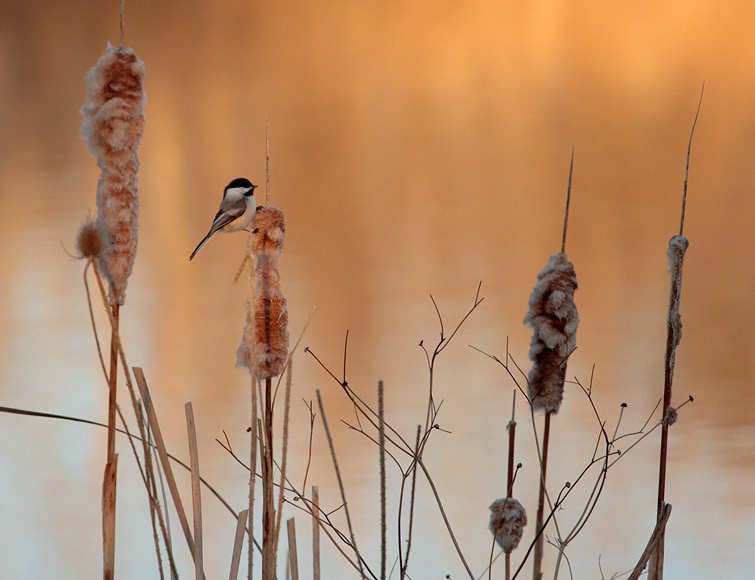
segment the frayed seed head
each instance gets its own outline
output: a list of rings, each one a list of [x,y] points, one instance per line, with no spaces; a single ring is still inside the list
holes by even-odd
[[[527,518],[526,511],[520,502],[513,498],[502,498],[494,501],[490,506],[491,515],[490,517],[489,528],[495,539],[498,544],[505,553],[510,553],[518,546],[523,534],[523,529],[527,523]]]
[[[92,259],[100,257],[107,251],[109,244],[109,237],[104,230],[103,224],[97,222],[89,216],[82,225],[79,230],[77,238],[77,257],[82,258]]]
[[[555,413],[559,410],[563,395],[567,358],[576,347],[576,333],[579,322],[578,312],[573,300],[577,282],[575,270],[564,252],[551,256],[548,263],[537,276],[537,282],[529,299],[529,309],[524,319],[525,324],[529,325],[533,331],[528,358],[533,361],[533,366],[528,376],[528,383],[530,399],[534,409]]]
[[[678,410],[670,405],[667,409],[665,416],[665,420],[666,424],[670,426],[676,423],[678,419]]]

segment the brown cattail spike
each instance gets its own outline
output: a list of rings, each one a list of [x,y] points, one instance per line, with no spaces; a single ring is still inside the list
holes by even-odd
[[[563,395],[567,358],[576,347],[576,333],[579,321],[578,313],[573,299],[577,284],[576,274],[573,266],[564,252],[551,256],[547,265],[538,275],[536,284],[530,298],[528,312],[523,321],[534,330],[528,357],[534,362],[528,377],[529,396],[534,409],[555,413],[559,410]]]
[[[138,209],[137,174],[139,166],[137,150],[144,128],[143,108],[145,101],[143,86],[145,71],[144,66],[132,49],[108,47],[98,62],[86,75],[87,101],[80,111],[84,117],[81,133],[101,170],[97,190],[98,224],[102,224],[109,233],[109,243],[106,251],[97,261],[110,286],[111,298],[115,304],[123,304],[127,283],[135,259],[138,231]]]
[[[490,506],[491,515],[490,517],[489,528],[499,546],[507,554],[512,552],[518,545],[522,537],[524,528],[527,524],[527,518],[526,511],[519,501],[510,497],[495,500]]]
[[[287,358],[289,341],[287,303],[280,286],[280,275],[278,269],[278,261],[285,237],[286,226],[283,212],[275,207],[267,205],[257,209],[255,221],[255,229],[252,234],[252,251],[256,258],[253,314],[253,336],[249,316],[242,341],[237,353],[237,365],[249,369],[259,381],[279,375],[282,371]],[[254,361],[251,360],[250,351],[254,352]]]

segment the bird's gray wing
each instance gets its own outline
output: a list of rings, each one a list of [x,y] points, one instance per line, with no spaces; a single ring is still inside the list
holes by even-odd
[[[209,233],[210,235],[216,232],[240,217],[246,211],[246,200],[243,198],[237,200],[224,202],[221,208],[217,213],[214,219]]]

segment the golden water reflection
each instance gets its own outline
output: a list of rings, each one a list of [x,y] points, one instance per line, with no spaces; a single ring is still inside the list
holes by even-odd
[[[245,502],[244,472],[214,443],[224,432],[242,449],[248,411],[246,379],[232,367],[243,323],[245,283],[230,283],[243,251],[243,236],[217,236],[190,265],[187,256],[209,224],[225,182],[242,174],[264,183],[266,116],[270,126],[272,202],[285,210],[289,229],[281,266],[295,337],[315,305],[318,310],[303,342],[340,374],[344,336],[349,328],[348,381],[373,401],[377,378],[386,380],[388,417],[409,437],[422,418],[428,375],[419,342],[432,346],[439,333],[431,293],[449,330],[471,306],[479,280],[485,300],[440,359],[435,393],[445,400],[440,422],[452,435],[438,433],[426,456],[470,560],[480,572],[489,554],[486,506],[502,493],[504,426],[509,417],[512,386],[500,368],[467,345],[504,356],[507,336],[512,354],[524,365],[529,337],[521,322],[536,273],[559,247],[568,161],[573,146],[576,160],[567,249],[579,275],[580,337],[569,371],[587,381],[595,364],[595,399],[610,422],[622,400],[630,404],[626,429],[640,427],[660,393],[667,295],[666,242],[677,231],[687,138],[702,83],[707,85],[693,149],[685,233],[689,238],[682,308],[685,332],[677,360],[677,397],[696,396],[673,431],[669,499],[674,505],[666,556],[670,578],[736,577],[752,567],[753,505],[753,322],[753,134],[753,9],[749,3],[687,3],[683,16],[670,7],[610,6],[600,2],[477,3],[282,3],[263,7],[241,2],[192,6],[177,2],[127,8],[127,40],[147,65],[147,128],[140,152],[141,222],[139,256],[122,315],[130,363],[146,368],[171,449],[185,450],[183,403],[192,400],[200,429],[202,468],[238,508]],[[97,170],[78,134],[84,73],[117,35],[117,13],[66,1],[51,8],[13,2],[0,6],[0,188],[6,280],[0,287],[4,405],[103,419],[105,395],[93,348],[79,265],[66,256],[83,215],[93,207]],[[93,428],[7,416],[0,424],[4,463],[1,561],[8,577],[49,577],[51,561],[62,578],[99,575],[99,490],[104,446]],[[653,519],[657,445],[654,439],[618,466],[593,520],[571,549],[575,577],[595,577],[599,552],[604,572],[629,569],[644,546]],[[305,401],[322,388],[356,513],[356,525],[371,560],[377,557],[375,458],[373,447],[338,423],[353,417],[345,399],[312,358],[302,353],[296,360],[291,470],[302,479],[309,434]],[[124,467],[120,495],[118,566],[125,577],[147,577],[155,571],[142,512],[143,497],[136,475]],[[597,429],[586,402],[574,388],[558,419],[552,481],[569,480],[590,456]],[[464,577],[426,488],[420,496],[415,577]],[[233,527],[226,515],[207,498],[208,577],[226,573]],[[310,483],[319,483],[332,507],[339,505],[323,436],[317,431]],[[528,421],[521,416],[520,455],[532,458]],[[525,468],[518,484],[522,497],[533,496],[533,471]],[[722,525],[708,538],[712,491]],[[331,574],[351,577],[335,554],[328,555]]]

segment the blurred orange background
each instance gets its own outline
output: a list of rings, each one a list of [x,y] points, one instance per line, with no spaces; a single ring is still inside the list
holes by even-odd
[[[611,427],[622,401],[628,403],[621,428],[640,429],[662,393],[668,280],[665,245],[678,231],[687,142],[703,82],[705,91],[691,155],[685,234],[690,240],[682,296],[683,338],[676,358],[675,403],[694,395],[672,431],[667,499],[674,507],[667,533],[667,578],[743,577],[755,564],[755,450],[755,397],[753,393],[755,117],[755,7],[749,2],[624,3],[543,1],[477,2],[126,2],[126,42],[146,64],[147,124],[140,150],[140,247],[121,316],[129,363],[145,369],[171,450],[187,458],[183,403],[192,400],[199,431],[201,471],[238,510],[245,506],[246,474],[215,441],[226,433],[244,457],[249,410],[248,378],[233,367],[244,321],[245,283],[232,284],[244,251],[244,234],[214,237],[191,264],[188,255],[208,229],[226,182],[243,174],[259,184],[258,203],[265,202],[265,123],[269,122],[270,202],[284,210],[289,228],[280,264],[294,342],[314,306],[318,310],[302,341],[339,375],[348,328],[348,383],[373,402],[378,378],[385,380],[388,420],[410,439],[423,418],[428,380],[421,340],[431,348],[440,335],[433,294],[448,332],[471,307],[479,281],[484,300],[439,360],[435,388],[443,402],[438,431],[425,454],[467,558],[481,574],[489,558],[488,506],[505,488],[505,425],[511,415],[512,383],[498,366],[468,346],[504,357],[507,349],[526,368],[530,332],[521,323],[537,273],[559,249],[570,154],[576,151],[567,250],[578,274],[581,325],[568,373],[587,384],[594,364],[594,400]],[[94,205],[98,170],[79,134],[85,75],[109,42],[119,43],[119,3],[2,1],[0,10],[0,234],[6,267],[0,290],[0,405],[105,420],[107,395],[94,346],[82,279],[83,264],[70,259],[78,226]],[[0,418],[0,571],[8,578],[91,578],[101,574],[100,493],[106,433],[96,427],[2,414]],[[654,434],[615,467],[593,518],[567,552],[576,579],[631,570],[645,545],[655,521],[658,439]],[[360,543],[373,563],[378,556],[377,449],[341,423],[354,415],[338,387],[303,349],[295,361],[290,469],[298,482],[304,476],[309,438],[307,402],[323,391]],[[121,578],[149,578],[157,575],[144,493],[126,442],[121,441],[116,569]],[[572,384],[554,426],[549,479],[556,490],[588,463],[599,430],[584,395]],[[426,485],[421,487],[412,560],[414,578],[465,577]],[[207,577],[227,575],[235,521],[205,494]],[[537,474],[529,418],[519,397],[518,493],[534,520]],[[324,435],[317,422],[309,483],[318,484],[327,509],[340,506]],[[328,545],[323,569],[328,577],[355,577]],[[291,508],[285,517],[296,516],[303,546],[311,524]],[[565,528],[581,511],[577,498],[562,514]],[[191,573],[184,546],[178,550],[184,576]],[[301,569],[309,571],[309,552],[300,546]],[[397,543],[394,522],[389,525],[394,557]],[[395,509],[397,488],[389,484],[389,500]]]

